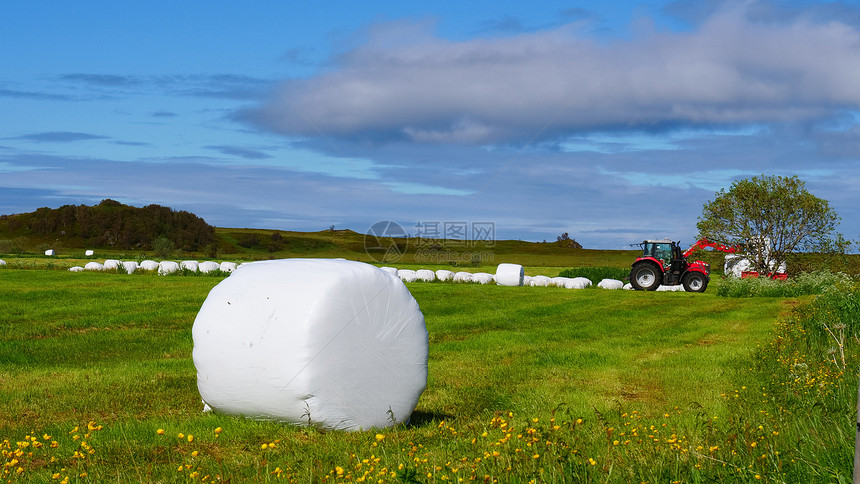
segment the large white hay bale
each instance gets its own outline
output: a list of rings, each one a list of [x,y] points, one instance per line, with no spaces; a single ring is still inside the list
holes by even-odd
[[[116,268],[122,263],[118,260],[112,259],[107,259],[103,264],[105,270],[116,270]]]
[[[138,268],[139,266],[137,262],[135,261],[123,261],[122,265],[126,273],[130,274],[135,272]]]
[[[551,282],[551,278],[542,275],[532,276],[531,285],[537,287],[544,287],[549,286]]]
[[[371,265],[352,261],[313,259],[285,259],[244,264],[209,293],[193,325],[193,360],[197,370],[198,389],[204,402],[215,411],[254,418],[338,429],[356,430],[391,426],[408,420],[427,382],[428,338],[423,316],[417,303],[400,280]]]
[[[198,265],[198,270],[203,273],[209,273],[220,269],[220,264],[216,262],[210,261],[204,261]]]
[[[393,267],[381,267],[380,269],[392,275],[397,276],[397,272],[399,270]]]
[[[168,275],[179,271],[180,267],[179,263],[172,261],[161,261],[158,266],[158,275]]]
[[[459,271],[454,274],[453,282],[470,283],[472,282],[472,274],[466,271]]]
[[[449,270],[440,269],[435,272],[435,274],[438,280],[445,282],[453,280],[454,276],[454,272]]]
[[[416,271],[407,269],[401,269],[397,271],[398,277],[404,282],[409,282],[409,283],[417,281],[417,275]]]
[[[613,279],[602,279],[596,286],[603,289],[614,290],[618,290],[622,289],[624,284],[622,281]]]
[[[420,269],[416,271],[416,275],[419,280],[426,282],[432,282],[436,280],[436,275],[434,271],[425,269]]]
[[[197,271],[198,270],[199,262],[195,260],[188,260],[184,261],[180,261],[180,269],[187,269],[193,272]]]
[[[220,263],[219,269],[223,272],[231,273],[232,272],[237,269],[237,263],[233,262],[224,261]]]
[[[656,291],[663,292],[686,292],[683,286],[683,285],[678,284],[680,285],[660,285],[656,290]]]
[[[92,250],[86,250],[85,252],[85,256],[92,256],[94,255],[94,251]]]
[[[52,256],[56,255],[54,250],[53,249],[49,249],[44,252],[45,257],[46,256]]]
[[[472,274],[472,282],[474,282],[485,285],[494,282],[494,278],[493,274],[486,273],[482,272]]]
[[[159,263],[155,261],[151,260],[144,260],[139,264],[139,268],[142,270],[150,271],[154,271],[158,269],[159,265]]]
[[[84,267],[78,266],[74,266],[69,269],[70,272],[80,272],[84,271]]]
[[[96,262],[92,261],[94,262],[88,262],[84,267],[85,270],[94,271],[104,271],[105,269],[104,265],[100,263]]]
[[[523,265],[507,263],[500,263],[497,268],[495,277],[498,285],[507,286],[523,286],[524,282],[524,270]]]

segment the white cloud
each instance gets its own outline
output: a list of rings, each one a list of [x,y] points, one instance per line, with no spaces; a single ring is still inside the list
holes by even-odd
[[[332,69],[311,77],[284,82],[276,95],[257,109],[244,111],[243,118],[282,134],[439,143],[473,144],[523,141],[598,130],[658,129],[689,125],[702,127],[813,120],[860,106],[860,31],[837,21],[823,22],[797,17],[784,22],[755,22],[747,14],[752,2],[728,3],[691,32],[652,32],[630,40],[601,43],[590,40],[573,24],[550,30],[507,37],[454,42],[435,37],[427,23],[394,23],[377,25],[369,31],[369,42],[336,58]]]

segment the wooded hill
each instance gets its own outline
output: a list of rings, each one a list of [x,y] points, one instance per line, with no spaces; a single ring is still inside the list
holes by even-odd
[[[29,213],[0,216],[0,239],[13,239],[24,236],[30,240],[36,239],[49,244],[59,242],[62,246],[126,250],[150,250],[154,241],[159,238],[166,238],[178,249],[189,251],[198,251],[215,242],[215,230],[201,218],[187,211],[180,211],[154,204],[140,208],[126,205],[111,199],[104,199],[96,206],[76,205],[65,205],[56,209],[44,207]]]

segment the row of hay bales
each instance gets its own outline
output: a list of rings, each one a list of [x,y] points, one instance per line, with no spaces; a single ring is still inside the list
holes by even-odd
[[[158,262],[151,260],[145,260],[139,263],[135,261],[123,261],[112,259],[108,259],[102,263],[93,261],[88,263],[84,266],[75,266],[69,269],[71,272],[94,271],[112,271],[123,270],[127,273],[131,274],[138,270],[149,271],[156,271],[160,275],[168,275],[183,270],[188,270],[194,272],[208,273],[220,270],[227,273],[233,272],[237,267],[237,263],[226,261],[222,262],[206,261],[202,262],[191,260],[178,262],[172,261],[164,261]]]
[[[392,267],[381,267],[382,270],[398,277],[404,282],[408,283],[417,282],[432,282],[436,281],[459,283],[494,284],[509,286],[560,287],[571,289],[583,289],[593,285],[592,281],[583,277],[570,278],[566,277],[551,277],[542,275],[530,276],[522,274],[522,266],[514,264],[500,264],[495,275],[484,272],[472,273],[465,271],[456,272],[442,269],[436,271],[425,269],[414,270],[408,269],[399,269]],[[612,290],[625,289],[632,290],[632,286],[621,281],[612,279],[603,279],[596,285],[600,288]]]

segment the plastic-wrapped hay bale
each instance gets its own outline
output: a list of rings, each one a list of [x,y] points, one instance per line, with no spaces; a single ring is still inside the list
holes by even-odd
[[[103,264],[96,262],[88,262],[84,267],[85,270],[94,271],[103,271],[105,268]]]
[[[198,264],[198,270],[203,273],[207,273],[212,272],[216,270],[220,270],[220,264],[216,262],[210,261],[206,261]]]
[[[532,278],[532,276],[524,275],[523,280],[523,286],[531,286]]]
[[[107,259],[103,264],[105,270],[116,270],[117,268],[121,263],[119,260],[111,259]]]
[[[94,251],[92,250],[86,250],[85,252],[85,256],[92,256],[94,255]]]
[[[52,256],[56,255],[55,251],[53,249],[49,249],[44,252],[45,257],[46,256]]]
[[[436,277],[434,271],[425,269],[421,269],[416,271],[416,275],[419,280],[426,282],[431,282],[435,281]]]
[[[399,279],[371,265],[358,262],[318,259],[287,259],[244,264],[209,293],[193,325],[193,355],[201,397],[207,405],[217,412],[324,428],[354,430],[391,426],[408,420],[427,382],[428,338],[423,316],[417,303]]]
[[[558,276],[560,277],[552,277],[549,284],[557,287],[565,287],[565,285],[570,279],[566,277],[564,277]]]
[[[507,286],[523,286],[524,282],[524,270],[523,266],[518,264],[502,263],[497,268],[495,277],[498,285]]]
[[[613,279],[603,279],[597,285],[599,288],[611,290],[617,290],[622,289],[624,284],[622,281]]]
[[[591,280],[587,278],[583,277],[574,277],[576,278],[572,278],[573,283],[581,287],[576,287],[579,288],[585,288],[590,286],[593,284]]]
[[[439,269],[435,273],[437,279],[444,282],[452,281],[454,277],[454,272],[449,270]]]
[[[220,263],[219,269],[223,272],[229,272],[227,273],[233,272],[237,267],[237,263],[233,262],[224,261]]]
[[[656,290],[656,291],[665,292],[686,292],[684,289],[683,285],[660,285]]]
[[[589,284],[585,284],[585,282],[581,280],[577,280],[576,278],[568,278],[564,283],[564,288],[569,289],[585,289],[591,283],[588,281]]]
[[[470,283],[473,281],[473,275],[466,271],[459,271],[454,274],[453,282]]]
[[[4,260],[0,259],[0,266],[6,266],[7,264]]]
[[[548,286],[551,282],[551,278],[541,275],[533,276],[531,282],[532,286],[540,287],[544,287]]]
[[[135,261],[123,261],[122,265],[126,273],[130,274],[135,272],[138,268],[139,266],[137,262]]]
[[[70,272],[80,272],[84,271],[84,268],[80,266],[74,266],[69,269]]]
[[[193,272],[197,271],[198,270],[199,262],[195,260],[188,260],[184,261],[180,261],[180,269],[187,269]]]
[[[142,270],[150,271],[154,271],[158,269],[159,265],[159,263],[155,261],[151,260],[145,260],[140,263],[139,268]]]
[[[172,261],[160,261],[158,268],[158,275],[166,275],[171,274],[178,271],[180,267],[179,263]]]
[[[632,285],[631,283],[625,283],[622,289],[625,290],[635,290]]]
[[[398,276],[398,271],[396,268],[392,267],[381,267],[380,269],[392,275],[397,276]]]
[[[482,272],[472,274],[472,282],[474,282],[485,285],[494,282],[494,278],[493,274],[486,273]]]
[[[416,271],[407,269],[400,269],[397,274],[400,279],[404,282],[409,282],[409,283],[417,281],[417,275]]]

